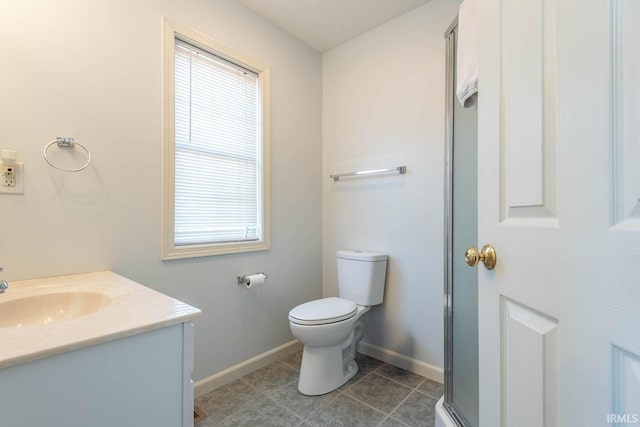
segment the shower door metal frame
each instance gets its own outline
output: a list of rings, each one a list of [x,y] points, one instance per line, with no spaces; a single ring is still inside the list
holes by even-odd
[[[445,346],[444,350],[445,372],[445,380],[444,407],[455,422],[461,427],[471,427],[470,423],[464,417],[453,401],[453,392],[452,388],[453,340],[452,336],[453,328],[453,314],[452,310],[453,294],[452,272],[453,262],[452,258],[453,208],[453,133],[454,95],[453,78],[456,50],[456,42],[458,18],[456,17],[444,34],[446,45],[446,65],[445,124],[445,181],[444,202],[445,210],[444,261],[444,324]]]

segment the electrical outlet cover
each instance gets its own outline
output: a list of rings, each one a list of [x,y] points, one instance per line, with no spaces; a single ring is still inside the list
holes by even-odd
[[[15,162],[15,186],[8,187],[0,185],[0,194],[24,194],[24,166],[23,162]]]

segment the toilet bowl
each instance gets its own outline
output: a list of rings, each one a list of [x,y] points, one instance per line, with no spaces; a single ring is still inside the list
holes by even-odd
[[[355,360],[356,346],[363,334],[363,325],[360,319],[371,307],[382,303],[387,259],[387,255],[355,251],[338,251],[338,277],[340,297],[332,297],[315,300],[300,305],[289,311],[289,321],[292,333],[304,346],[298,389],[304,395],[321,395],[336,389],[353,377],[359,371]]]
[[[307,395],[321,395],[336,389],[345,383],[357,373],[358,369],[355,359],[355,347],[363,333],[356,334],[356,326],[360,324],[359,332],[363,330],[359,318],[371,308],[358,305],[352,302],[338,298],[325,298],[300,305],[290,312],[289,319],[292,333],[304,346],[298,388],[301,393]],[[326,310],[326,314],[322,314],[322,307]],[[311,308],[315,309],[315,317],[312,313]]]

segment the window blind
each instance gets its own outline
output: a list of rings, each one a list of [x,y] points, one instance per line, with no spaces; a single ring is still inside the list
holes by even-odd
[[[261,107],[258,77],[255,73],[176,38],[175,45],[175,209],[174,245],[178,246],[259,240],[261,236],[260,188],[261,166]]]

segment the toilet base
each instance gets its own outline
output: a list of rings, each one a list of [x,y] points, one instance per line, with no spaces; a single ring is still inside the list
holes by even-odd
[[[343,346],[339,345],[326,347],[312,347],[305,345],[302,360],[298,385],[298,389],[302,394],[310,396],[320,395],[328,393],[340,387],[356,375],[358,371],[358,366],[355,360],[351,360],[344,367],[343,352]]]
[[[358,371],[358,366],[355,360],[356,347],[363,335],[364,327],[362,321],[357,320],[348,338],[340,344],[332,346],[304,346],[298,389],[302,394],[312,396],[326,394],[340,387],[356,375]]]

